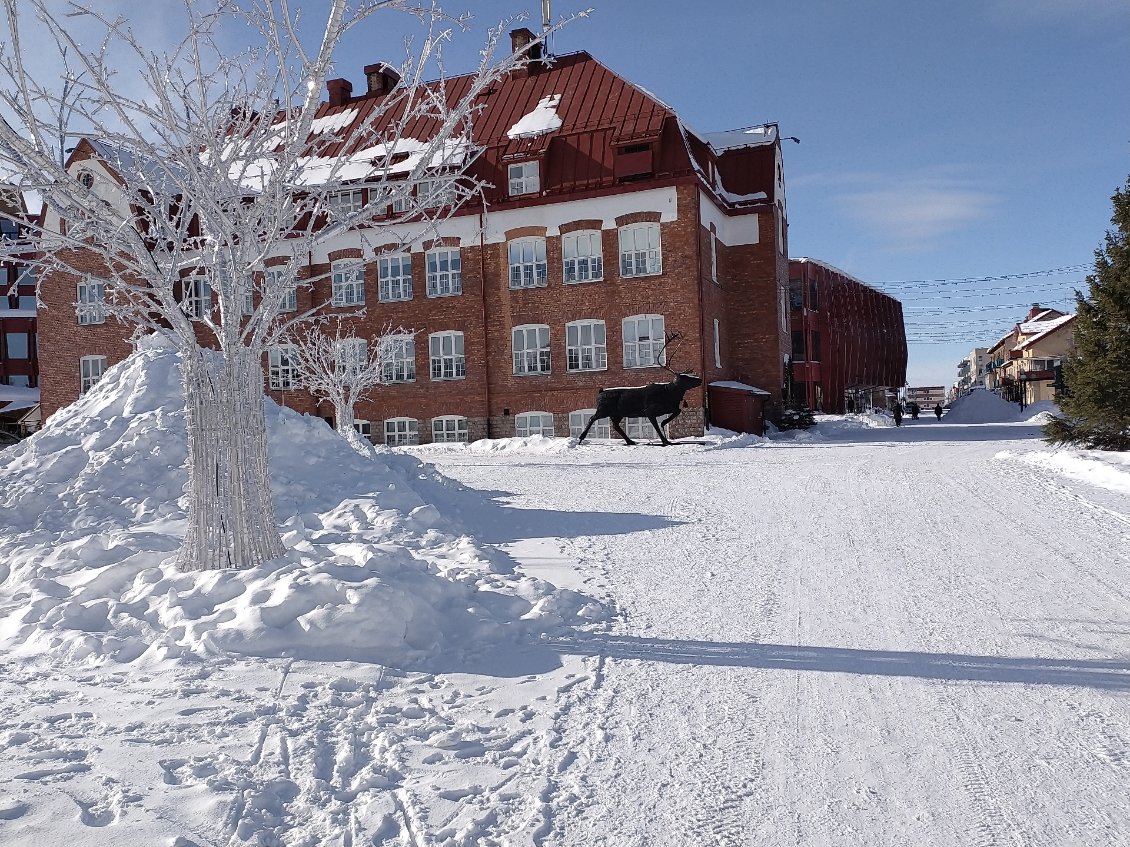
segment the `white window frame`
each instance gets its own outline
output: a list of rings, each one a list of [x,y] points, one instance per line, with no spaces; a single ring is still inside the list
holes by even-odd
[[[328,196],[328,207],[335,217],[342,217],[357,213],[364,208],[363,190],[358,188],[336,190]]]
[[[550,330],[548,325],[529,324],[512,327],[512,362],[514,375],[526,376],[531,375],[543,375],[551,373],[551,353]]]
[[[515,289],[546,287],[548,282],[547,275],[546,240],[543,236],[514,239],[507,244],[509,268],[509,288]]]
[[[570,437],[578,438],[590,419],[595,413],[596,409],[582,409],[570,412],[569,421]],[[608,417],[595,421],[589,432],[588,437],[600,439],[611,439],[611,426]]]
[[[286,292],[280,301],[279,312],[292,312],[297,311],[297,282],[292,280]],[[264,291],[272,290],[287,272],[278,268],[264,270]]]
[[[515,431],[516,437],[529,437],[533,435],[545,435],[549,437],[555,437],[553,415],[544,411],[530,411],[518,414],[515,418]],[[537,423],[535,432],[531,432],[531,423]],[[548,426],[549,434],[546,435],[546,419],[548,419]]]
[[[367,341],[362,338],[347,338],[336,341],[334,347],[334,354],[336,370],[339,376],[343,375],[354,379],[364,368],[368,360],[368,348]]]
[[[454,205],[456,201],[455,175],[448,176],[434,176],[418,181],[416,188],[417,203],[421,209],[434,209]]]
[[[713,342],[715,364],[716,368],[721,368],[720,339],[720,322],[717,318],[713,320],[714,337]]]
[[[100,381],[107,368],[107,357],[94,355],[80,357],[80,396],[84,395]]]
[[[563,279],[566,284],[574,284],[602,280],[604,276],[603,272],[602,233],[598,230],[581,230],[562,235]]]
[[[404,446],[411,446],[419,444],[419,423],[417,419],[405,417],[388,418],[384,422],[384,443],[389,447]]]
[[[378,271],[378,301],[384,303],[406,301],[411,300],[413,295],[412,282],[411,253],[386,253],[377,257]]]
[[[461,253],[459,247],[443,247],[427,251],[425,258],[426,262],[427,296],[432,297],[454,296],[462,294],[461,277]]]
[[[103,280],[89,277],[77,281],[77,302],[76,311],[79,325],[93,325],[105,323],[105,289]]]
[[[629,278],[662,274],[662,252],[660,223],[648,222],[621,227],[618,232],[620,257],[620,277]]]
[[[353,425],[355,430],[359,435],[367,440],[371,441],[371,425],[370,421],[366,420],[355,419]]]
[[[203,319],[211,309],[211,287],[207,278],[201,274],[194,274],[181,279],[182,293],[181,308],[190,318]]]
[[[567,371],[572,373],[579,372],[607,370],[607,332],[604,320],[580,320],[566,323]]]
[[[382,382],[388,384],[415,382],[416,378],[415,353],[415,340],[413,335],[389,335],[381,339],[382,349]]]
[[[540,193],[540,163],[536,160],[531,160],[508,165],[508,183],[510,196],[519,196]]]
[[[364,283],[364,264],[358,259],[334,261],[331,266],[331,305],[337,307],[364,305],[365,300]]]
[[[297,350],[295,345],[277,345],[268,349],[268,380],[269,388],[273,390],[292,390],[298,387],[298,377],[296,361],[297,357]]]
[[[623,367],[628,368],[638,368],[659,367],[666,363],[666,352],[661,353],[658,363],[655,356],[662,350],[665,340],[665,319],[663,315],[651,314],[632,315],[622,321],[623,343]]]
[[[444,381],[466,379],[466,364],[464,342],[464,333],[459,331],[446,331],[429,334],[429,373],[432,381]]]
[[[469,439],[469,426],[467,417],[451,415],[439,416],[432,419],[432,440],[436,443],[467,443]]]
[[[712,229],[709,234],[710,242],[710,259],[711,279],[714,283],[718,283],[718,240],[716,232]]]
[[[631,417],[622,419],[621,425],[628,437],[633,440],[642,440],[654,438],[658,438],[659,434],[656,432],[649,419],[645,417]]]

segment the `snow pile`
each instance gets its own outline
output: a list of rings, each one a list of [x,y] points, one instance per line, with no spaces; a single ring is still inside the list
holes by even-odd
[[[1021,413],[1018,405],[1004,400],[993,392],[983,389],[975,389],[970,393],[957,399],[943,417],[942,422],[952,424],[1005,423],[1012,423],[1021,420]]]
[[[420,497],[421,486],[457,486],[412,456],[383,453],[376,460],[357,455],[321,421],[266,402],[274,504],[288,554],[259,568],[186,574],[171,566],[185,526],[185,421],[178,355],[168,350],[144,349],[114,368],[79,402],[53,416],[43,430],[5,452],[0,460],[0,510],[6,517],[0,533],[0,647],[13,655],[46,654],[61,662],[148,661],[225,653],[426,665],[441,655],[446,662],[573,621],[598,617],[601,612],[580,595],[514,572],[505,556],[479,547],[457,524]],[[474,522],[474,492],[459,491],[460,515]]]
[[[1048,422],[1053,415],[1057,416],[1061,414],[1059,407],[1052,401],[1047,400],[1032,404],[1025,408],[1021,414],[1021,418],[1023,422],[1042,425]]]
[[[524,116],[507,131],[507,135],[510,139],[527,138],[533,138],[559,129],[563,123],[556,110],[562,95],[552,94],[541,98],[534,110]]]
[[[1051,451],[1036,451],[1018,454],[1007,450],[997,454],[997,458],[1018,460],[1024,463],[1049,470],[1072,479],[1083,481],[1098,487],[1130,495],[1130,453],[1089,450],[1062,449]]]

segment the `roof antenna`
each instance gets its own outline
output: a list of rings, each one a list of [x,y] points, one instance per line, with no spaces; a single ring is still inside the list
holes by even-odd
[[[541,4],[542,8],[542,26],[543,48],[543,54],[548,58],[550,54],[549,45],[549,33],[551,26],[551,0],[542,0]]]

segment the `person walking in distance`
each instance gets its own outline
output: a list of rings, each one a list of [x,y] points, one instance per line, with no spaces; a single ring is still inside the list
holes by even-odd
[[[896,402],[893,407],[893,413],[895,424],[898,428],[901,426],[903,416],[903,412],[901,404]]]
[[[935,406],[933,410],[936,417],[940,422],[943,413],[943,409],[939,401]]]

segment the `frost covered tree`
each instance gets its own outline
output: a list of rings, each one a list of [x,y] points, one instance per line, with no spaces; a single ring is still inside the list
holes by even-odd
[[[315,397],[330,402],[334,408],[335,429],[357,452],[367,455],[372,453],[371,446],[362,440],[355,427],[355,404],[379,386],[397,380],[397,368],[412,360],[403,353],[414,345],[413,332],[401,328],[395,329],[389,326],[370,344],[367,340],[344,332],[340,321],[336,321],[333,333],[328,332],[319,324],[307,325],[294,333],[294,362],[297,381]]]
[[[1076,292],[1075,354],[1063,363],[1063,379],[1066,391],[1058,402],[1063,414],[1050,420],[1044,427],[1045,438],[1052,442],[1108,450],[1130,450],[1130,181],[1129,177],[1126,186],[1113,194],[1112,229],[1107,232],[1104,244],[1096,249],[1094,273],[1088,276],[1089,293]]]
[[[443,47],[468,21],[449,17],[434,3],[405,0],[330,0],[305,6],[315,21],[302,20],[289,0],[183,0],[175,8],[185,36],[168,51],[152,50],[123,19],[105,16],[102,4],[63,3],[58,0],[0,0],[8,29],[0,48],[0,168],[43,199],[46,214],[30,240],[39,255],[41,285],[97,278],[101,310],[141,329],[165,334],[181,352],[188,427],[188,527],[178,563],[187,570],[251,566],[284,552],[271,504],[264,417],[263,353],[310,315],[285,312],[297,288],[314,282],[300,274],[301,259],[326,240],[347,234],[365,249],[367,235],[391,226],[418,238],[480,189],[468,168],[479,152],[471,131],[480,96],[497,78],[526,62],[532,43],[513,54],[496,49],[509,20],[490,31],[478,66],[455,96],[443,82]],[[423,30],[397,72],[400,82],[346,138],[339,123],[315,121],[335,50],[347,33],[381,13],[392,24],[398,11]],[[104,171],[97,180],[73,158],[64,167],[59,160],[59,115],[65,115],[69,133],[81,134],[80,152]],[[363,185],[400,213],[374,223],[372,208],[340,200]],[[413,188],[426,182],[444,203],[423,202]],[[42,55],[52,43],[65,64]],[[59,67],[68,67],[67,85],[58,87]]]

